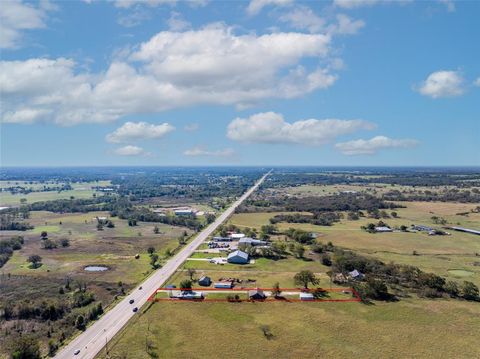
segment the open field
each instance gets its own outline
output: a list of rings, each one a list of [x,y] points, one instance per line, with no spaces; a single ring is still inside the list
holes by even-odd
[[[402,192],[405,191],[410,191],[414,189],[416,191],[425,191],[438,192],[443,190],[457,188],[454,186],[440,186],[436,187],[420,186],[414,186],[393,185],[382,183],[367,183],[365,184],[346,184],[324,185],[308,185],[310,184],[288,187],[278,187],[267,189],[267,191],[273,194],[283,194],[299,196],[313,196],[337,194],[337,193],[347,191],[363,192],[371,194],[383,194],[390,191],[395,190]]]
[[[0,188],[5,188],[13,186],[20,186],[31,189],[39,192],[31,192],[27,194],[12,194],[9,192],[0,192],[0,206],[13,206],[21,204],[21,199],[27,199],[26,203],[32,203],[42,201],[47,201],[61,199],[68,199],[72,197],[79,199],[92,198],[93,194],[103,195],[104,193],[92,190],[92,186],[108,186],[111,181],[85,182],[71,184],[73,190],[59,191],[40,191],[44,185],[43,183],[35,183],[31,184],[20,181],[0,181]],[[47,186],[51,187],[58,186],[58,185],[48,183]]]
[[[161,357],[206,358],[216,357],[255,358],[330,357],[383,358],[408,357],[425,358],[431,357],[444,358],[471,358],[480,356],[476,333],[480,332],[480,306],[475,303],[441,300],[433,301],[427,300],[407,299],[397,303],[378,303],[368,306],[357,303],[199,303],[158,302],[143,309],[108,346],[109,358],[150,358],[153,352]],[[262,327],[266,327],[272,336],[270,340],[263,334]],[[108,358],[103,350],[98,357]]]
[[[154,225],[150,223],[141,223],[137,226],[132,227],[128,226],[127,221],[116,218],[112,218],[115,228],[106,228],[102,231],[96,230],[96,216],[107,216],[107,212],[92,212],[85,214],[56,214],[42,211],[32,212],[30,222],[36,226],[33,230],[24,232],[5,231],[1,233],[2,237],[8,237],[12,235],[23,235],[25,239],[25,244],[21,250],[15,251],[13,256],[2,269],[6,273],[26,275],[58,275],[75,274],[85,278],[92,278],[109,281],[123,280],[128,283],[136,283],[150,272],[149,260],[146,250],[152,245],[161,256],[167,249],[174,250],[178,245],[177,239],[185,230],[190,233],[189,229],[159,224],[160,234],[153,234]],[[49,238],[54,241],[63,238],[69,239],[71,245],[65,248],[59,247],[52,250],[42,249],[40,235],[41,231],[47,231]],[[31,270],[28,266],[26,260],[31,254],[39,254],[43,259],[43,266],[35,270]],[[105,272],[87,273],[82,269],[87,265],[107,265],[111,269]],[[137,261],[134,257],[137,253],[141,254]]]
[[[317,233],[319,241],[326,243],[330,241],[336,246],[352,249],[358,252],[376,257],[386,262],[393,261],[397,263],[411,264],[453,280],[462,280],[467,277],[471,281],[480,286],[480,236],[450,230],[451,236],[430,236],[425,233],[408,233],[400,232],[371,234],[361,230],[360,226],[379,221],[371,218],[361,218],[360,220],[352,221],[344,219],[332,226],[320,226],[309,224],[283,223],[276,224],[280,230],[295,228]],[[467,217],[456,213],[466,212],[476,207],[476,204],[416,202],[404,202],[405,208],[399,208],[395,210],[398,214],[398,218],[388,218],[382,220],[392,226],[422,224],[438,228],[442,227],[433,223],[431,216],[445,217],[449,225],[458,225],[470,228],[480,228],[480,213],[470,213]],[[230,222],[240,227],[250,227],[260,229],[261,225],[269,224],[269,219],[278,213],[242,213],[233,215]],[[454,269],[465,270],[467,274],[461,277],[454,273]],[[419,255],[412,255],[414,250]]]
[[[0,307],[8,302],[19,303],[26,299],[33,303],[39,300],[49,302],[63,301],[72,293],[60,294],[59,289],[65,286],[66,281],[71,281],[73,289],[80,283],[85,283],[90,293],[106,307],[122,296],[122,291],[127,292],[152,272],[147,247],[154,247],[160,258],[160,262],[166,260],[165,251],[178,248],[178,238],[186,231],[191,234],[189,229],[161,224],[157,224],[160,229],[160,234],[153,234],[154,223],[141,223],[137,226],[130,227],[125,219],[111,218],[116,227],[98,231],[96,227],[97,221],[95,217],[109,216],[107,212],[96,212],[73,214],[59,214],[42,211],[31,212],[30,222],[36,226],[33,230],[23,232],[15,231],[0,231],[0,238],[8,238],[14,235],[22,235],[26,239],[22,249],[15,251],[9,261],[1,269],[0,288]],[[57,248],[49,250],[41,248],[41,231],[47,231],[49,239],[55,242],[65,238],[69,240],[70,245],[64,248],[59,243]],[[57,339],[62,331],[68,336],[78,331],[70,323],[56,322],[57,332],[52,336]],[[30,268],[26,258],[36,253],[42,257],[42,266],[36,269]],[[45,333],[48,322],[24,322],[40,334]],[[106,266],[108,270],[100,272],[88,272],[83,269],[89,265]],[[0,338],[0,347],[7,349],[8,335]],[[0,330],[7,329],[2,325],[11,326],[11,322],[0,322]],[[77,315],[89,310],[90,306],[76,310]],[[0,350],[0,358],[7,354]],[[42,341],[42,347],[46,348],[46,341]],[[140,254],[139,259],[135,259],[136,253]]]

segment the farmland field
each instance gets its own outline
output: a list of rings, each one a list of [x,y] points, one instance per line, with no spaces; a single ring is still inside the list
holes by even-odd
[[[480,306],[475,303],[407,299],[395,304],[383,303],[367,306],[357,303],[199,303],[158,302],[146,307],[139,316],[135,317],[113,341],[108,348],[108,357],[103,350],[97,358],[150,358],[153,352],[162,357],[208,358],[215,357],[230,357],[234,351],[236,358],[267,358],[318,357],[321,352],[322,357],[392,358],[403,357],[473,358],[480,355],[476,333],[480,332]],[[265,326],[273,337],[267,340],[262,330]]]

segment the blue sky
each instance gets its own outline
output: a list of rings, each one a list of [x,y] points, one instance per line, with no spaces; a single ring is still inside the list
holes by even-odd
[[[1,165],[6,166],[148,165],[382,165],[404,166],[480,165],[480,2],[422,1],[383,2],[374,0],[296,1],[289,0],[211,1],[138,0],[35,2],[6,0],[0,10]]]

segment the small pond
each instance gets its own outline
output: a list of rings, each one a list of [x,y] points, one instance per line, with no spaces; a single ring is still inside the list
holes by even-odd
[[[109,268],[105,266],[95,265],[85,266],[84,270],[88,272],[101,272],[109,270]]]

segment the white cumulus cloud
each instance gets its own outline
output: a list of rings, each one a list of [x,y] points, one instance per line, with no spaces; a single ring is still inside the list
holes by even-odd
[[[255,114],[247,118],[236,118],[228,125],[227,132],[227,137],[235,141],[253,143],[291,143],[309,145],[321,145],[332,141],[339,136],[352,133],[359,130],[371,130],[376,126],[368,121],[359,120],[322,119],[324,120],[313,119],[301,120],[291,123],[286,122],[281,114],[273,112],[260,113]]]
[[[377,136],[368,140],[360,139],[336,144],[335,148],[339,150],[346,155],[371,155],[382,149],[393,148],[408,148],[416,146],[418,143],[418,141],[411,139],[392,139],[388,137],[384,136]]]
[[[264,7],[272,5],[279,6],[284,6],[293,3],[293,0],[251,0],[249,4],[246,9],[247,14],[252,16],[260,13]]]
[[[212,24],[201,29],[180,32],[168,31],[161,32],[139,46],[137,51],[110,64],[106,71],[92,74],[81,71],[73,60],[62,58],[53,59],[37,58],[20,61],[0,61],[0,90],[2,97],[1,117],[3,122],[27,122],[42,121],[65,125],[111,122],[130,114],[155,113],[171,109],[201,104],[250,106],[268,98],[292,98],[333,85],[337,77],[328,66],[320,66],[330,61],[331,36],[324,34],[309,34],[293,32],[283,32],[259,35],[252,33],[236,35],[231,27],[220,24]],[[305,59],[313,60],[303,65]]]
[[[203,156],[210,157],[230,157],[234,155],[235,153],[233,149],[227,148],[219,150],[209,150],[205,148],[200,146],[196,146],[191,149],[184,151],[184,155],[188,156],[199,157]]]
[[[434,98],[459,96],[463,94],[465,90],[464,87],[464,79],[458,71],[437,71],[429,75],[425,81],[421,83],[418,89],[419,93],[423,95],[428,96]]]
[[[164,123],[157,125],[144,122],[127,122],[119,128],[114,131],[106,136],[107,142],[114,143],[128,142],[136,140],[153,139],[157,139],[163,137],[170,132],[174,131],[176,128],[168,123]]]
[[[147,155],[147,151],[146,153],[143,148],[137,146],[131,145],[128,145],[121,147],[114,150],[114,154],[122,156],[136,156]]]
[[[474,85],[476,86],[480,86],[480,77],[479,77],[474,81]]]
[[[380,2],[380,0],[334,0],[333,2],[335,6],[346,9],[350,9],[374,5]]]
[[[31,30],[45,28],[46,24],[47,11],[55,10],[56,6],[46,1],[40,2],[38,5],[21,1],[22,0],[6,0],[1,2],[0,7],[0,48],[9,49],[16,48],[20,46],[24,30]]]

